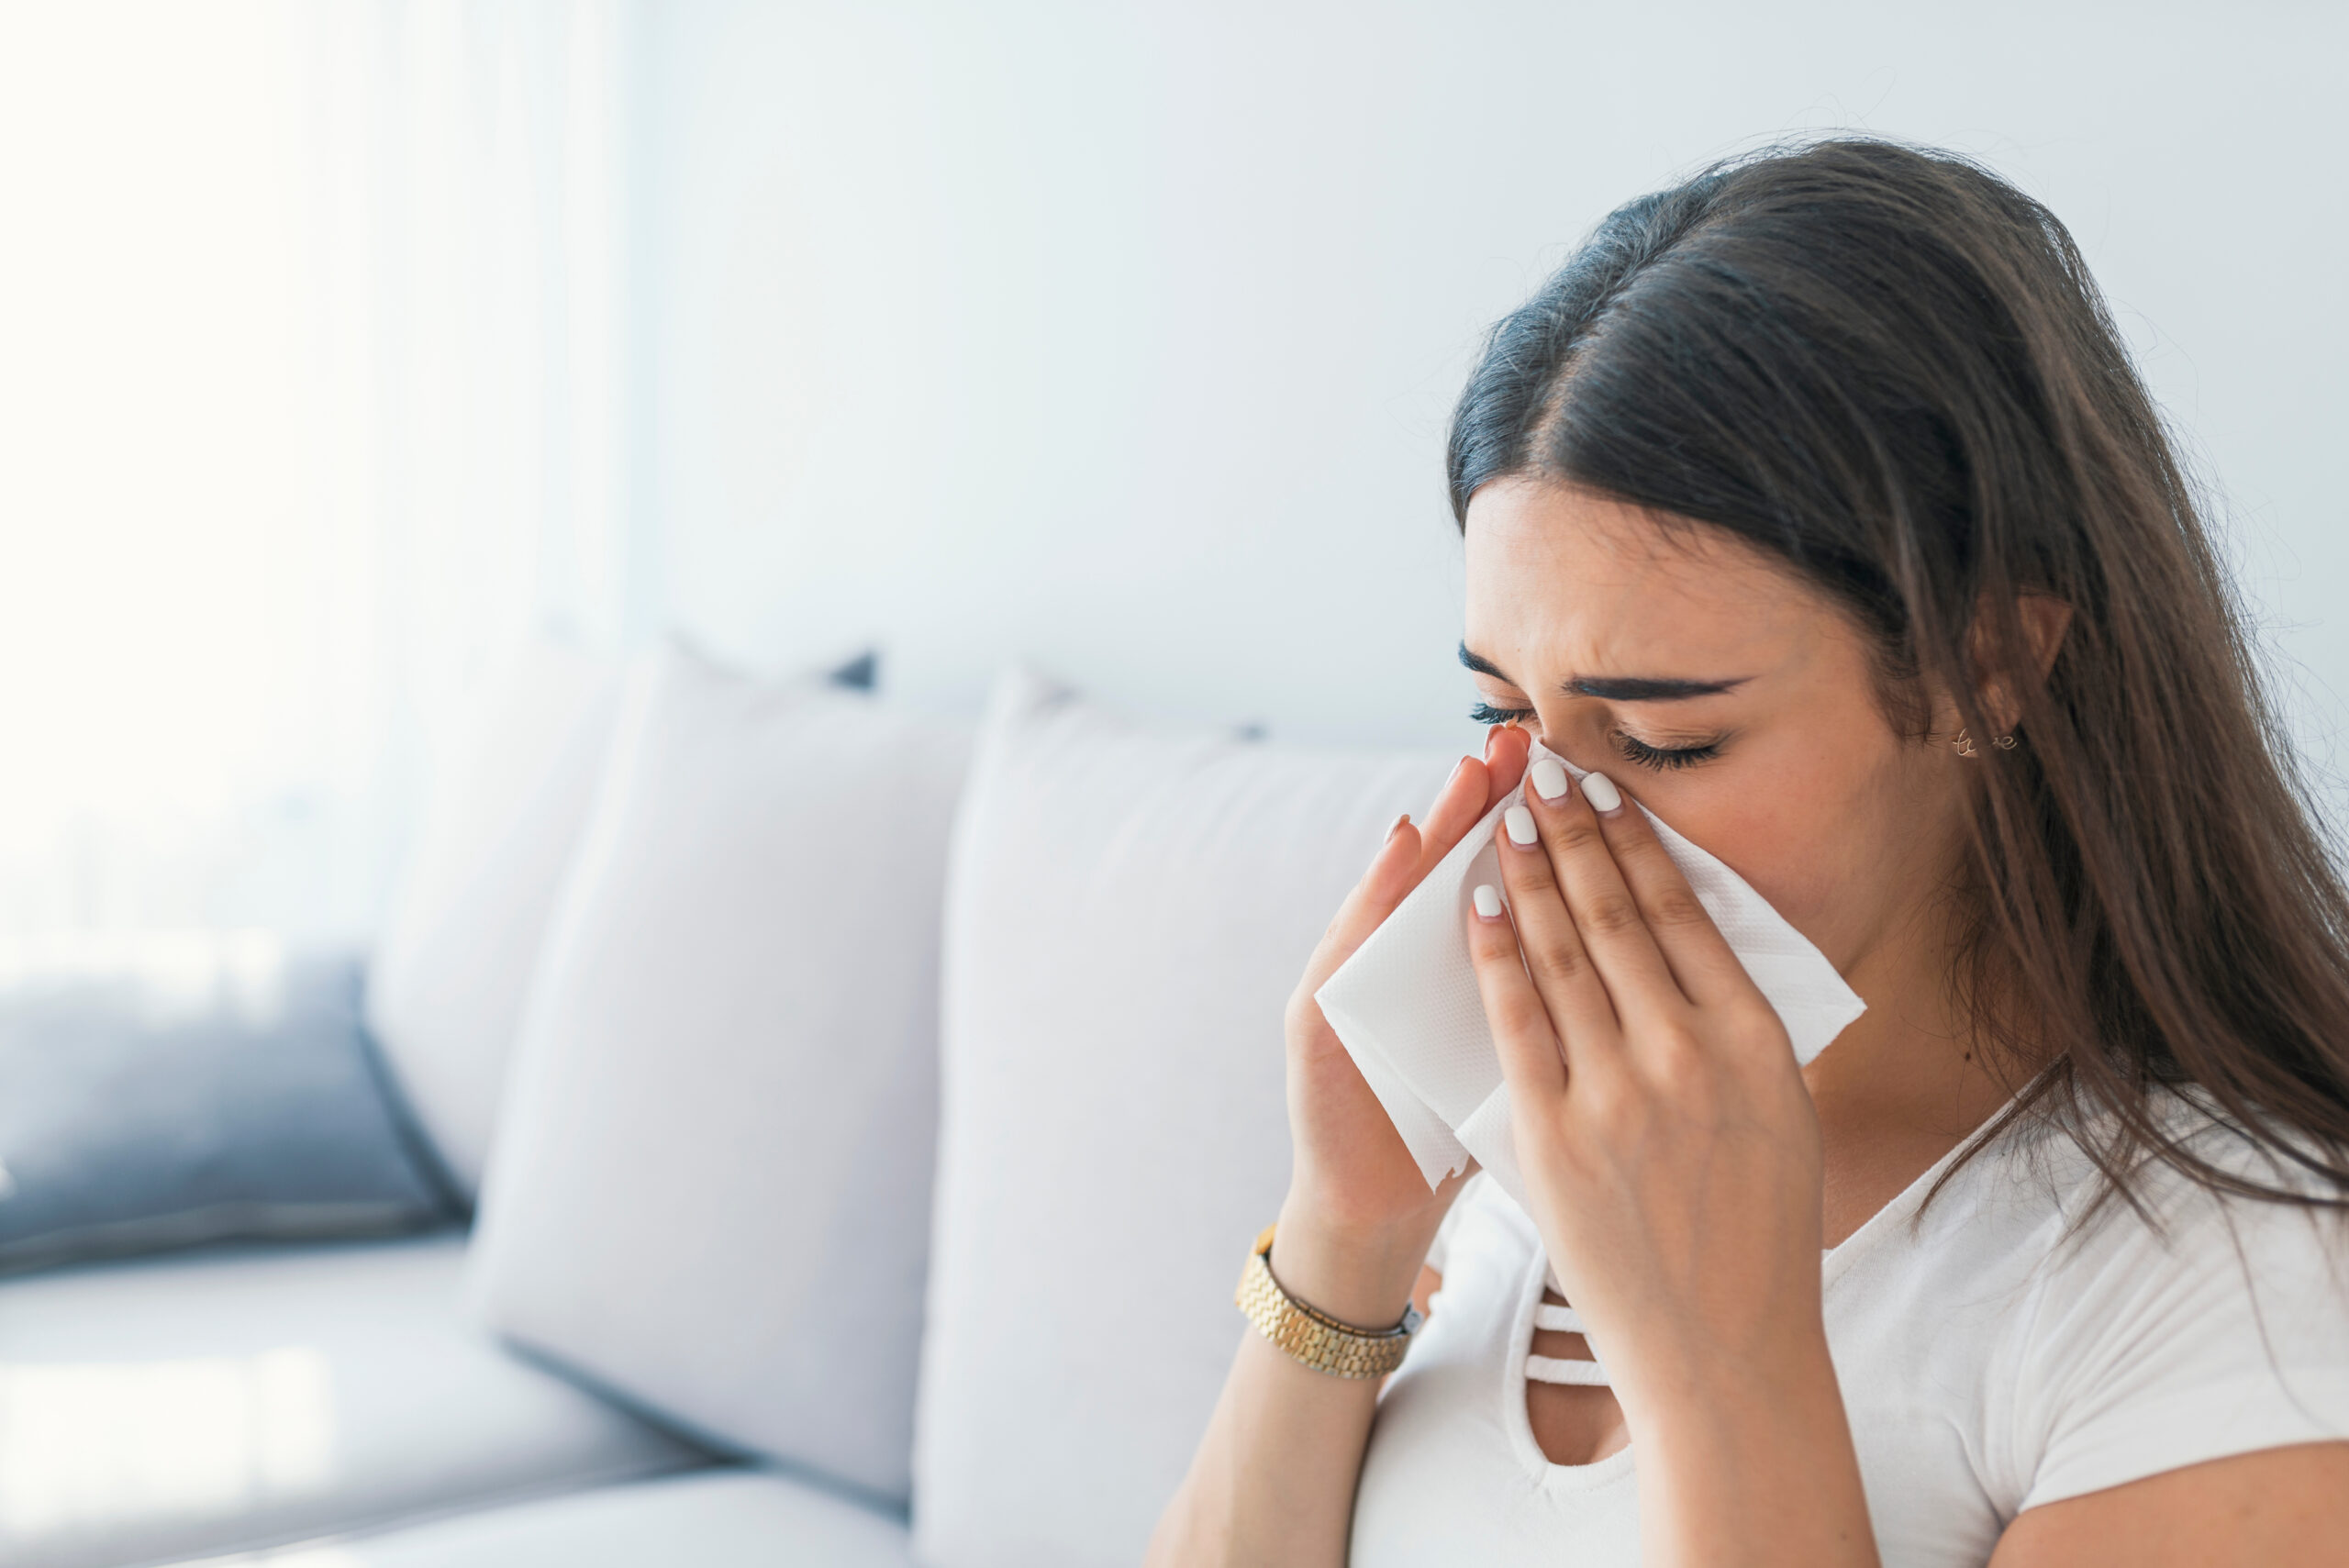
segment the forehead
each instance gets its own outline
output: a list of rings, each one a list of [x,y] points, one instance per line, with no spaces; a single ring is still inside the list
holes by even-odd
[[[1806,640],[1841,628],[1838,618],[1816,592],[1759,551],[1720,530],[1698,523],[1668,528],[1637,507],[1554,484],[1511,479],[1486,485],[1472,500],[1467,511],[1465,642],[1525,685],[1570,673],[1711,677],[1755,674],[1791,657]]]

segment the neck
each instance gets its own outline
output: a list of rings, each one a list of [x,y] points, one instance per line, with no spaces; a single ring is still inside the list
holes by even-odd
[[[1819,1116],[1827,1169],[1826,1240],[1834,1245],[1997,1112],[2021,1084],[2009,1065],[1984,1049],[1950,982],[1956,929],[1947,907],[1937,903],[1888,928],[1845,972],[1846,982],[1868,1003],[1867,1010],[1804,1071]]]

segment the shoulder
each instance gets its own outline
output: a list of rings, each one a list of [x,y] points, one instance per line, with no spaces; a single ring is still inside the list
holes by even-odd
[[[2129,1568],[2198,1568],[2215,1563],[2294,1563],[2334,1561],[2338,1542],[2349,1537],[2349,1442],[2269,1449],[2202,1462],[2031,1509],[2002,1532],[1990,1568],[2083,1568],[2091,1564],[2125,1564]]]
[[[2018,1326],[2013,1439],[2030,1465],[2022,1508],[2201,1462],[2286,1444],[2349,1438],[2349,1218],[2337,1209],[2221,1193],[2161,1162],[2129,1171],[2126,1195],[2114,1192],[2081,1148],[2058,1127],[2021,1140],[2003,1162],[2007,1178],[2041,1181],[2051,1204],[2029,1312]],[[2245,1137],[2193,1094],[2165,1094],[2156,1106],[2165,1129],[2221,1173],[2313,1196],[2318,1187],[2287,1151]]]
[[[2219,1178],[2309,1201],[2286,1201],[2217,1188],[2159,1159],[2134,1156],[2117,1188],[2081,1141],[2058,1126],[2040,1129],[2009,1177],[2039,1182],[2050,1201],[2046,1266],[2049,1290],[2065,1297],[2156,1297],[2181,1293],[2214,1307],[2224,1301],[2249,1310],[2267,1296],[2288,1297],[2323,1317],[2349,1310],[2349,1211],[2321,1202],[2328,1190],[2291,1149],[2247,1135],[2191,1089],[2160,1092],[2152,1107],[2156,1126]]]

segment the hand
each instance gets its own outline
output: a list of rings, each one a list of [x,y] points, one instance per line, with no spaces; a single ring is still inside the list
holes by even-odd
[[[1484,760],[1463,758],[1419,826],[1399,820],[1326,930],[1285,1011],[1287,1096],[1295,1154],[1293,1180],[1275,1244],[1275,1273],[1289,1288],[1322,1309],[1368,1327],[1397,1318],[1428,1244],[1465,1173],[1433,1194],[1402,1140],[1314,1000],[1314,994],[1487,810],[1517,785],[1531,743],[1523,730],[1506,725],[1488,730]]]
[[[1497,847],[1508,906],[1489,917],[1471,907],[1469,942],[1511,1098],[1514,1135],[1533,1217],[1567,1296],[1587,1324],[1637,1442],[1683,1418],[1700,1422],[1742,1393],[1766,1404],[1786,1394],[1785,1379],[1832,1379],[1820,1310],[1821,1152],[1816,1116],[1783,1027],[1638,810],[1601,774],[1570,788],[1562,768],[1544,759],[1527,789],[1529,845],[1503,824]]]

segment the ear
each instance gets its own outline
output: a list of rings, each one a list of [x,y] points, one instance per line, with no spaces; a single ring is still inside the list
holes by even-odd
[[[2030,680],[2043,681],[2052,668],[2072,617],[2073,608],[2067,602],[2046,594],[2028,592],[2019,595],[2014,605],[2031,663]],[[1986,680],[1980,697],[1998,732],[2009,731],[2021,715],[2023,705],[2021,686],[2009,673],[1998,673]],[[1977,634],[1987,623],[1977,619]]]

